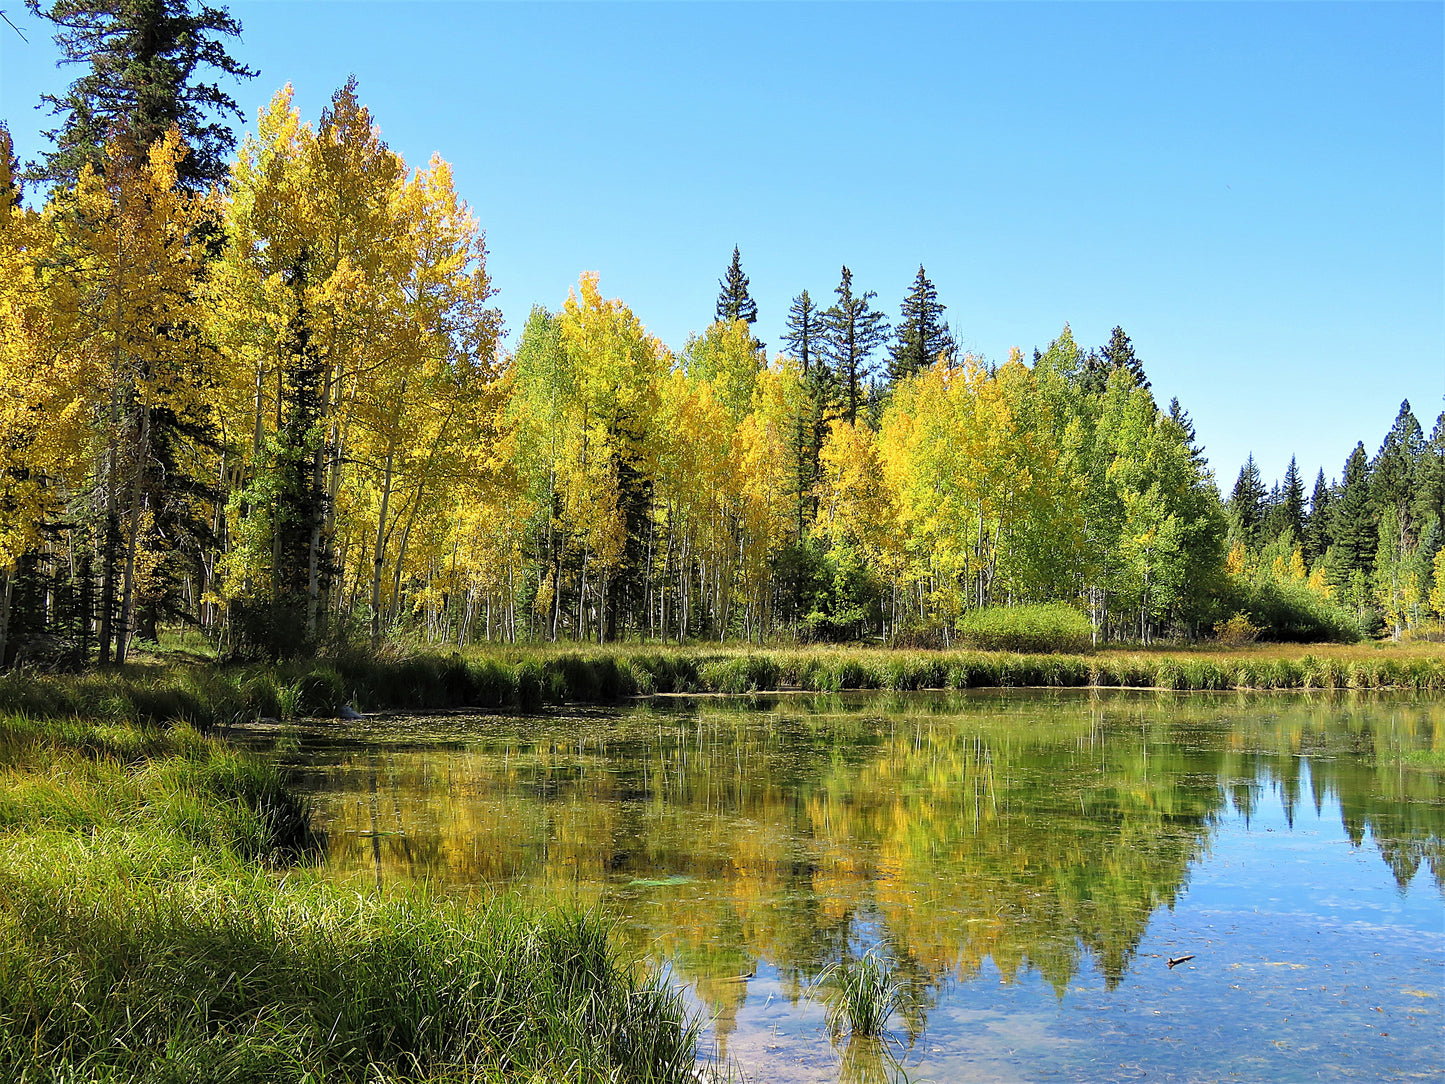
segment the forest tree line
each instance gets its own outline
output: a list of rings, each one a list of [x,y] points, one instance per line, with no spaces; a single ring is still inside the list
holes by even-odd
[[[245,78],[221,45],[240,28],[218,9],[119,3],[107,14],[62,0],[45,10],[68,57],[89,69],[52,107],[62,122],[47,160],[22,171],[0,130],[0,663],[117,664],[176,622],[201,626],[230,654],[293,655],[338,639],[413,637],[437,644],[529,639],[900,638],[947,644],[962,614],[980,607],[1063,600],[1085,610],[1102,640],[1204,635],[1237,611],[1274,636],[1341,637],[1381,623],[1417,632],[1441,617],[1442,423],[1427,441],[1407,408],[1373,460],[1359,446],[1336,485],[1320,479],[1306,507],[1296,471],[1267,491],[1251,459],[1228,501],[1222,501],[1184,409],[1160,407],[1125,331],[1091,351],[1065,327],[1046,349],[995,364],[960,351],[922,266],[893,325],[845,266],[830,299],[794,298],[782,347],[771,355],[751,331],[758,315],[737,249],[722,279],[713,322],[674,352],[586,273],[557,311],[536,307],[506,350],[481,231],[440,157],[414,170],[386,145],[351,81],[307,124],[283,88],[238,148],[226,122],[236,103],[194,76],[199,63]]]

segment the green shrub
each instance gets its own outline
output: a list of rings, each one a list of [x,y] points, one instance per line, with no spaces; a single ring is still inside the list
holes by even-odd
[[[1235,611],[1257,629],[1259,638],[1268,641],[1305,643],[1324,642],[1355,643],[1361,638],[1361,625],[1356,616],[1324,598],[1301,582],[1281,582],[1271,577],[1255,582],[1234,580],[1232,593]]]
[[[1092,628],[1084,614],[1064,603],[993,607],[971,611],[960,620],[959,631],[964,643],[977,650],[1044,653],[1084,652],[1091,644]]]

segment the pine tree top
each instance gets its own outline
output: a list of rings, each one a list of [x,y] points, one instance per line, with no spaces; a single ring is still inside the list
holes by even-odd
[[[45,133],[56,146],[32,171],[35,177],[63,184],[73,182],[86,163],[100,169],[102,148],[109,139],[116,138],[139,159],[174,126],[191,152],[177,166],[179,185],[194,192],[225,181],[236,140],[228,120],[245,119],[236,101],[216,84],[199,81],[198,70],[208,68],[241,80],[257,74],[229,56],[221,39],[240,36],[242,26],[221,7],[194,7],[190,0],[51,0],[26,0],[31,12],[54,23],[63,64],[88,64],[89,70],[74,81],[64,95],[42,95],[42,100],[61,121],[60,127]]]
[[[1151,388],[1151,384],[1128,336],[1120,326],[1114,326],[1108,343],[1098,350],[1091,352],[1085,364],[1082,379],[1086,388],[1091,391],[1101,392],[1108,382],[1109,374],[1117,369],[1126,369],[1132,376],[1135,386],[1146,390]]]
[[[836,380],[846,396],[847,406],[845,416],[850,423],[856,421],[859,404],[864,400],[863,383],[871,371],[870,356],[888,340],[889,328],[884,314],[870,307],[876,294],[873,290],[855,294],[852,288],[852,271],[843,265],[835,302],[823,315],[824,337],[824,355],[832,362]]]
[[[749,279],[741,269],[739,248],[735,245],[731,262],[719,284],[720,290],[716,306],[715,319],[721,321],[743,320],[750,325],[757,321],[757,307],[749,292]]]
[[[924,267],[920,264],[914,283],[902,304],[894,343],[890,345],[889,379],[895,383],[931,365],[941,357],[951,362],[956,351],[956,343],[943,316],[946,307],[938,301],[936,288],[928,278]]]
[[[824,332],[823,313],[813,301],[805,288],[791,303],[782,340],[802,367],[805,375],[818,368],[819,353],[822,346],[821,338]]]

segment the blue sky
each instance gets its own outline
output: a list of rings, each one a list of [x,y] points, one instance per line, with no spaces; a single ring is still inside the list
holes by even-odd
[[[604,294],[623,297],[652,331],[676,349],[711,319],[719,279],[737,243],[760,310],[757,334],[776,349],[789,300],[803,289],[826,304],[846,263],[892,317],[920,262],[925,264],[964,346],[995,360],[1048,343],[1067,320],[1082,344],[1102,344],[1116,323],[1130,333],[1162,404],[1179,396],[1226,491],[1251,450],[1268,478],[1279,478],[1293,452],[1310,481],[1319,466],[1335,477],[1357,439],[1373,453],[1406,397],[1428,433],[1445,396],[1445,6],[1436,3],[1294,4],[614,4],[234,2],[245,36],[231,51],[261,74],[235,91],[249,119],[281,84],[293,83],[302,113],[311,119],[352,72],[386,139],[415,166],[439,151],[487,231],[498,300],[514,333],[534,302],[557,308],[582,270],[600,271]],[[47,122],[32,103],[75,76],[56,69],[45,26],[16,1],[0,3],[31,43],[0,25],[0,109],[23,157],[35,154]]]

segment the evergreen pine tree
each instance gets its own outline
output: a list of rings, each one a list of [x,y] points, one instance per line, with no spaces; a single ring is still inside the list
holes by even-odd
[[[1313,568],[1324,555],[1329,545],[1329,526],[1331,507],[1331,488],[1327,482],[1322,469],[1319,469],[1312,493],[1304,532],[1304,557]]]
[[[1296,457],[1292,456],[1281,487],[1281,528],[1292,532],[1295,543],[1302,543],[1304,534],[1304,488],[1297,464]]]
[[[850,424],[856,422],[859,406],[865,403],[867,393],[864,383],[870,372],[869,358],[887,339],[889,329],[883,313],[872,309],[870,303],[877,295],[872,290],[856,295],[852,289],[852,273],[845,265],[842,269],[840,285],[836,289],[837,301],[824,314],[823,354],[830,360],[844,405],[844,416]]]
[[[280,428],[267,443],[249,482],[234,499],[239,511],[236,546],[263,550],[265,557],[256,563],[270,570],[270,585],[258,585],[255,597],[237,602],[231,615],[237,641],[233,646],[242,653],[256,652],[279,658],[304,653],[314,646],[316,636],[315,599],[325,591],[332,574],[329,540],[324,537],[328,500],[322,476],[323,449],[322,416],[326,366],[320,350],[312,340],[305,298],[310,259],[304,249],[283,275],[296,301],[282,344]]]
[[[221,39],[240,36],[241,25],[222,8],[192,5],[188,0],[26,0],[31,11],[54,24],[63,62],[89,66],[63,96],[45,95],[41,99],[62,122],[46,135],[56,144],[34,175],[65,186],[74,181],[84,163],[102,169],[101,148],[113,134],[120,135],[127,154],[141,158],[174,125],[191,152],[178,164],[179,184],[189,191],[201,191],[226,180],[235,139],[228,118],[244,119],[236,101],[216,84],[200,81],[198,69],[211,69],[236,78],[250,78],[256,73],[229,56]]]
[[[1267,507],[1267,494],[1259,471],[1251,453],[1241,469],[1229,500],[1227,510],[1235,539],[1249,548],[1257,547]]]
[[[1412,519],[1422,525],[1432,517],[1445,526],[1445,412],[1437,418],[1429,440],[1425,441],[1418,458],[1415,481],[1415,491],[1412,503]]]
[[[1416,467],[1425,447],[1421,428],[1406,399],[1401,405],[1396,418],[1373,462],[1370,471],[1370,485],[1372,504],[1377,518],[1388,510],[1394,510],[1401,518],[1401,529],[1407,534],[1413,534],[1408,519],[1410,507],[1416,494]]]
[[[757,321],[757,307],[749,292],[749,279],[741,269],[739,248],[735,246],[730,264],[719,284],[720,290],[715,309],[715,320],[723,321],[744,320],[750,327]],[[765,346],[760,340],[753,338],[754,349],[761,351]]]
[[[1169,417],[1182,431],[1191,461],[1200,468],[1207,468],[1203,447],[1197,444],[1197,436],[1196,429],[1188,412],[1182,408],[1177,397],[1173,397],[1170,402]]]
[[[1279,538],[1285,530],[1283,501],[1283,491],[1279,482],[1273,482],[1269,488],[1263,506],[1264,510],[1258,535],[1258,543],[1262,546]]]
[[[938,302],[936,288],[926,275],[924,267],[920,265],[912,288],[902,304],[894,342],[890,345],[889,380],[894,383],[934,364],[942,355],[951,365],[956,349],[956,344],[943,317],[945,306]]]
[[[1110,342],[1097,351],[1091,352],[1081,377],[1081,381],[1086,391],[1101,395],[1107,385],[1110,373],[1117,369],[1126,369],[1132,376],[1137,387],[1149,389],[1151,384],[1146,375],[1142,363],[1136,354],[1130,339],[1119,325],[1112,330]]]
[[[794,299],[789,309],[783,342],[801,366],[804,397],[796,424],[795,441],[795,475],[797,495],[797,528],[799,540],[803,537],[805,513],[808,497],[817,479],[819,453],[823,439],[828,407],[834,396],[833,376],[822,353],[824,329],[823,314],[805,290]]]
[[[1347,460],[1338,499],[1333,501],[1330,513],[1329,534],[1332,562],[1326,573],[1335,585],[1347,585],[1352,573],[1369,574],[1378,542],[1376,519],[1371,494],[1371,482],[1368,456],[1362,443],[1358,443]]]

